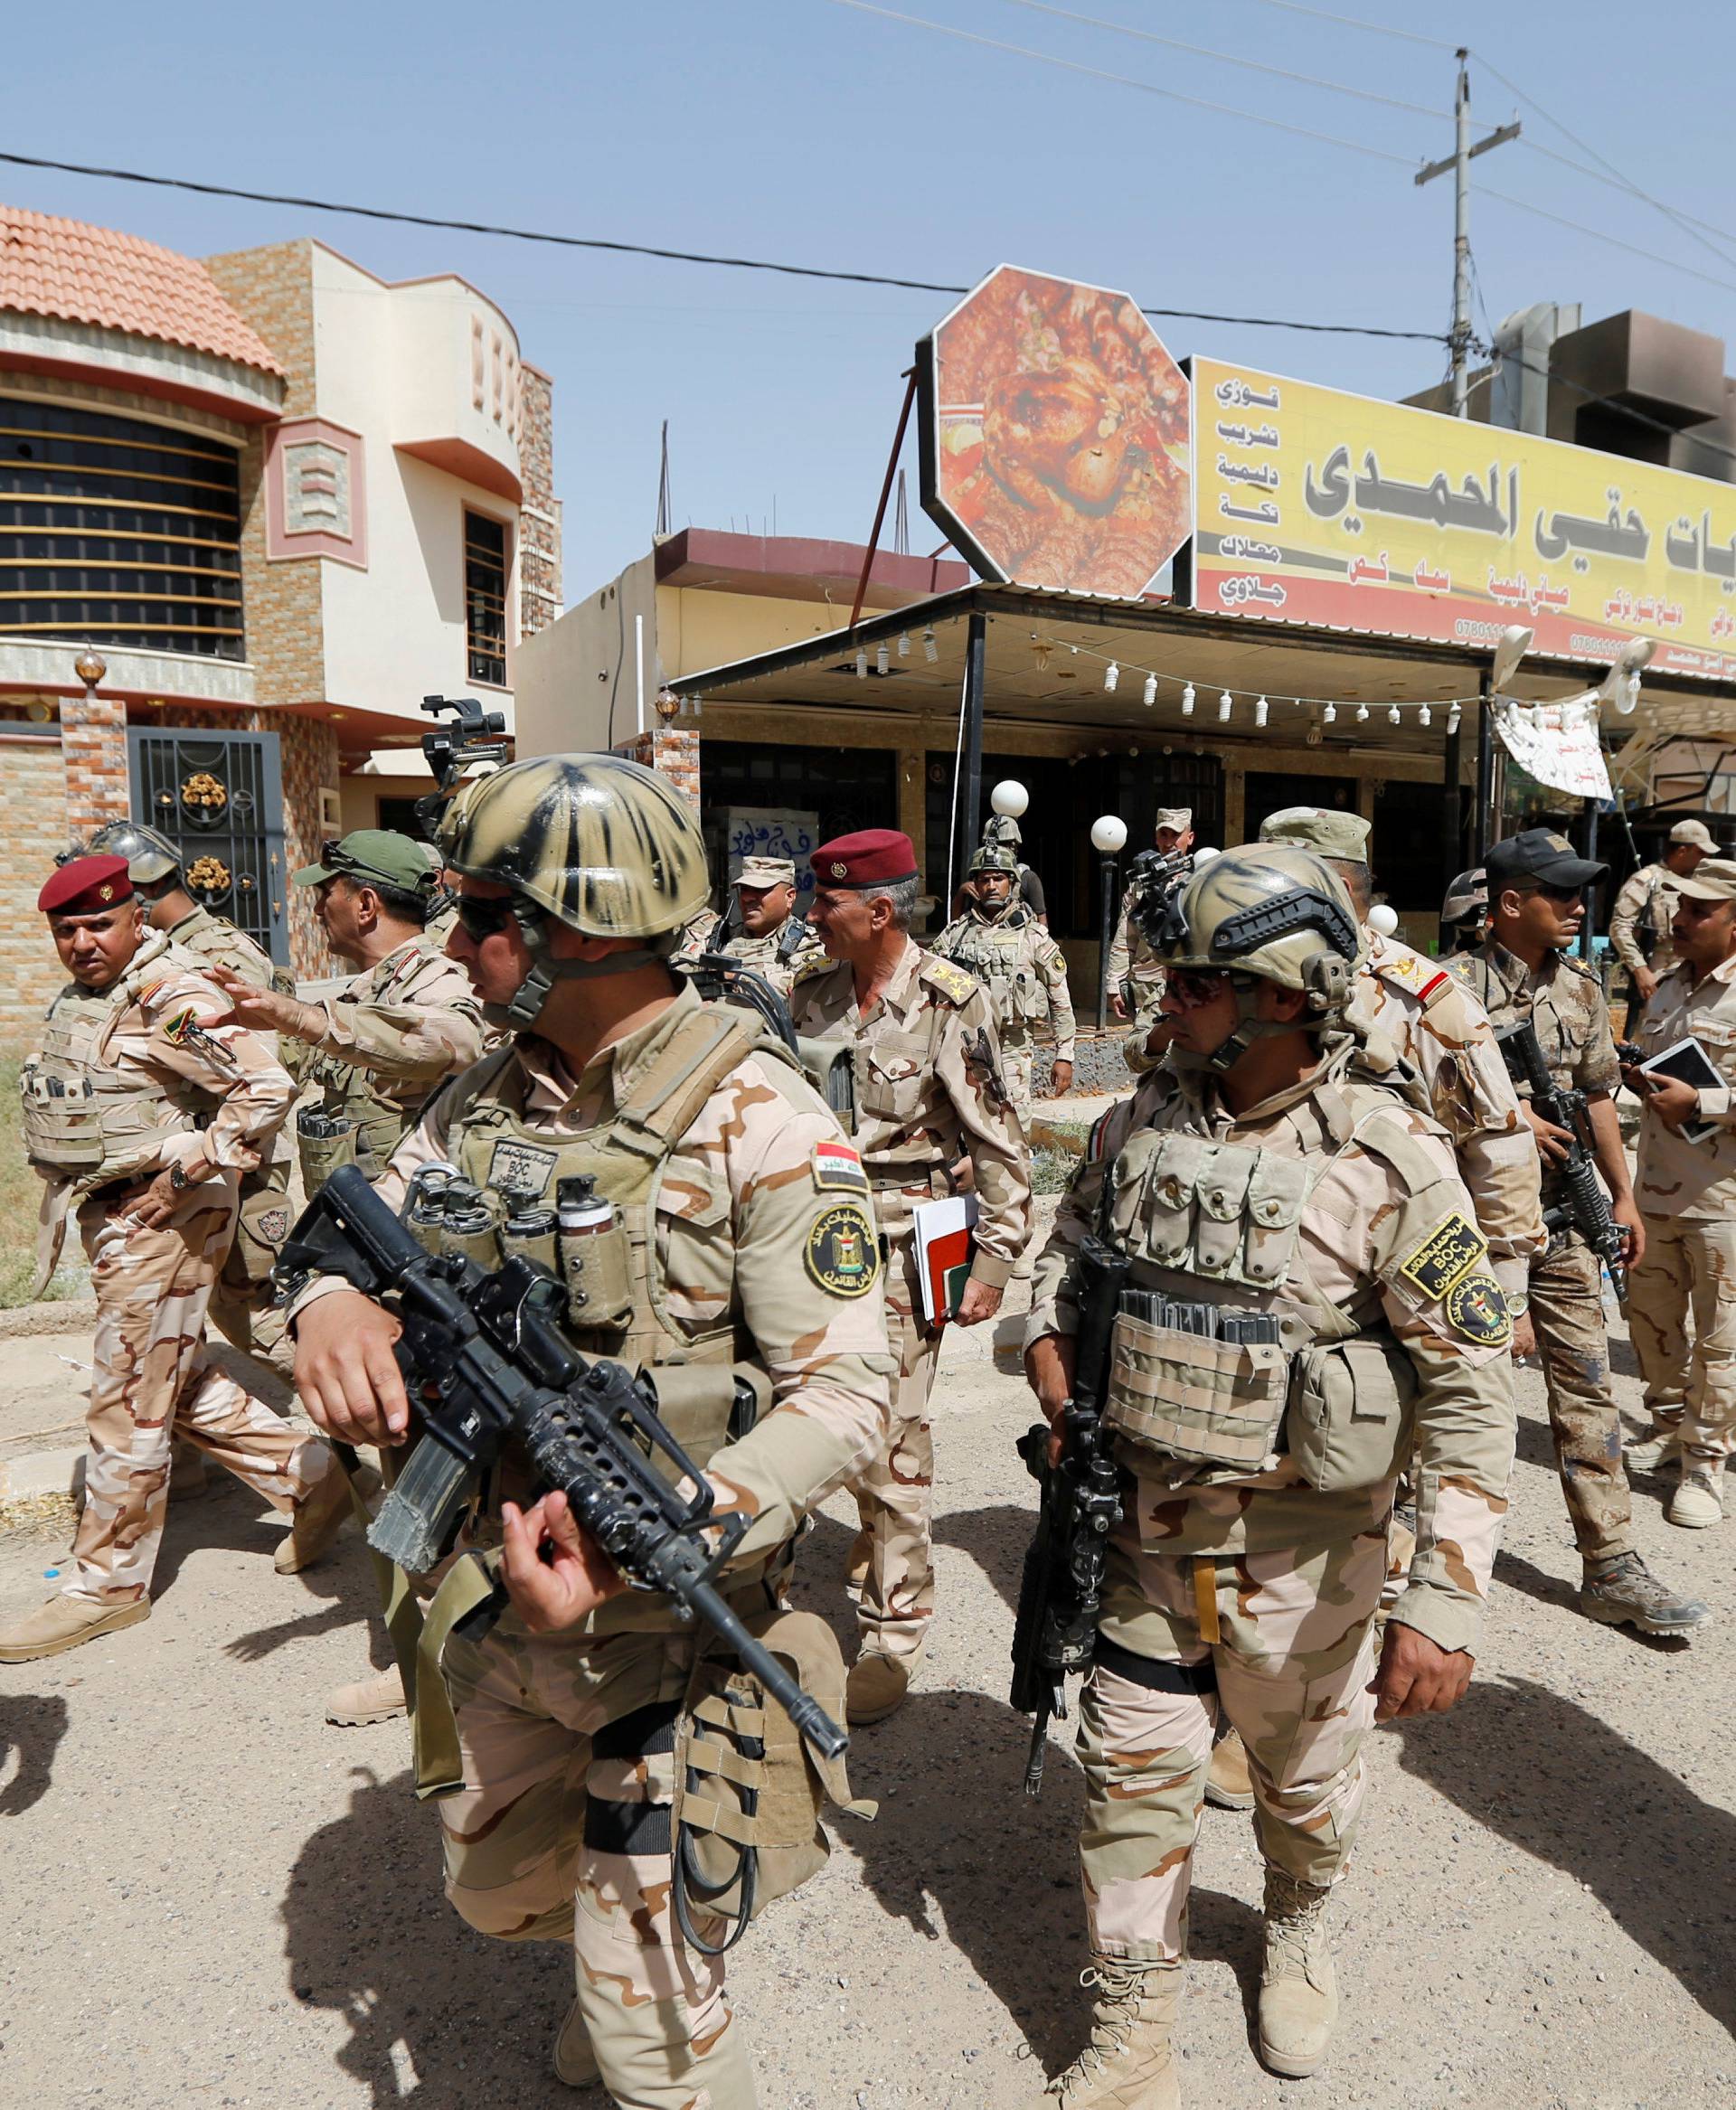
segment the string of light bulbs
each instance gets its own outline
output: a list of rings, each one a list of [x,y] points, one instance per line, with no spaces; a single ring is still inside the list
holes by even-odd
[[[1147,708],[1156,705],[1160,682],[1179,688],[1182,716],[1195,717],[1201,701],[1199,684],[1187,677],[1137,665],[1071,641],[1054,640],[1033,632],[1032,644],[1046,653],[1059,649],[1095,661],[1104,668],[1103,687],[1109,694],[1117,692],[1123,673],[1143,679],[1142,700]],[[1434,711],[1446,711],[1448,733],[1458,731],[1464,705],[1482,701],[1479,692],[1463,695],[1428,699],[1418,702],[1390,702],[1382,708],[1390,725],[1401,726],[1407,711],[1414,714],[1420,728],[1430,728]],[[1254,727],[1266,728],[1273,704],[1266,692],[1207,683],[1207,690],[1217,686],[1216,718],[1221,724],[1232,721],[1237,700],[1251,703]],[[1368,723],[1373,714],[1366,702],[1353,706],[1343,699],[1291,694],[1278,699],[1293,709],[1319,709],[1324,724],[1335,723],[1342,709],[1359,723]]]

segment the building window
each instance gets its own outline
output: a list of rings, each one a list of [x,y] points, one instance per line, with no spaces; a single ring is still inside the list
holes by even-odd
[[[466,608],[468,680],[502,688],[506,685],[506,528],[503,523],[467,510],[465,516]]]
[[[0,395],[0,634],[34,636],[241,660],[245,656],[240,553],[241,521],[237,450],[208,438],[106,413]]]

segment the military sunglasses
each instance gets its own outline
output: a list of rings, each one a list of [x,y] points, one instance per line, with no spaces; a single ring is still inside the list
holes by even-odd
[[[456,900],[456,912],[460,925],[472,941],[479,944],[491,935],[510,928],[515,920],[511,897],[495,900],[487,900],[461,894]]]

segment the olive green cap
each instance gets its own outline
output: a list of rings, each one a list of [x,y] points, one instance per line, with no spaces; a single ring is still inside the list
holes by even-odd
[[[382,883],[407,893],[426,893],[431,890],[435,874],[425,845],[406,835],[391,830],[363,829],[323,844],[320,862],[296,871],[292,883],[302,886],[316,885],[338,877]]]

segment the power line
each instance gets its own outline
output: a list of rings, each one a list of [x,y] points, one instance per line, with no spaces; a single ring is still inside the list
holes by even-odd
[[[1410,169],[1412,163],[1406,157],[1372,146],[1163,87],[1154,83],[976,33],[872,4],[872,0],[830,0],[833,5],[904,25],[915,26],[967,43],[1008,53],[1090,78],[1132,89],[1165,99],[1256,124],[1292,136],[1327,145]]]
[[[1161,35],[1133,25],[1117,23],[1038,0],[1007,0],[1009,4],[1061,19],[1297,83],[1414,114],[1450,119],[1451,112],[1253,60],[1237,54]]]
[[[1609,234],[1598,228],[1576,221],[1485,185],[1478,185],[1479,194],[1498,201],[1676,272],[1681,273],[1729,292],[1736,293],[1736,281],[1726,280]]]
[[[1522,143],[1530,150],[1574,173],[1648,204],[1657,203],[1625,178],[1606,174],[1597,168],[1526,137]],[[1698,229],[1736,245],[1736,234],[1662,203],[1659,208],[1689,231]],[[1736,257],[1725,257],[1725,252],[1714,248],[1712,252],[1735,264]]]
[[[1457,48],[1453,43],[1387,24],[1347,16],[1310,5],[1301,5],[1299,0],[1260,0],[1261,4],[1288,12],[1411,42],[1438,51],[1452,52]]]
[[[969,286],[679,250],[415,213],[378,207],[258,191],[231,185],[118,168],[99,166],[0,150],[0,163],[132,184],[495,238],[824,280],[961,296],[972,290]],[[1320,334],[1350,334],[1432,343],[1439,341],[1439,333],[1346,324],[1316,322],[1152,306],[1140,311],[1151,316]]]

